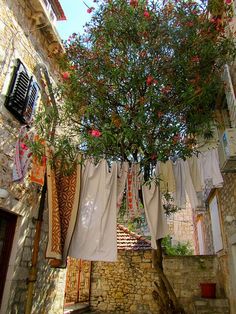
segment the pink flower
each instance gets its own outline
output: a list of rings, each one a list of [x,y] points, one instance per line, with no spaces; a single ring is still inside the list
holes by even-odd
[[[225,2],[227,5],[231,5],[232,4],[232,0],[225,0]]]
[[[102,133],[98,130],[94,129],[93,129],[88,132],[92,135],[90,136],[96,137],[100,137]]]
[[[27,150],[28,148],[28,146],[26,144],[22,143],[20,144],[22,145],[20,145],[23,150]]]
[[[69,72],[66,72],[62,73],[62,78],[65,80],[69,79],[70,75],[70,73]]]
[[[92,13],[93,9],[94,11],[94,7],[91,7],[87,9],[87,13],[90,13],[88,14]]]

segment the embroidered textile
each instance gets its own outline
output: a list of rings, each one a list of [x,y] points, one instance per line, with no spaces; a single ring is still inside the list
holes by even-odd
[[[49,237],[46,255],[47,258],[54,259],[51,264],[53,265],[57,264],[58,265],[65,264],[68,253],[69,246],[74,228],[78,210],[80,186],[80,165],[76,164],[74,171],[69,175],[63,175],[60,171],[59,166],[56,170],[52,169],[51,165],[47,162],[47,175],[48,197],[49,219]]]

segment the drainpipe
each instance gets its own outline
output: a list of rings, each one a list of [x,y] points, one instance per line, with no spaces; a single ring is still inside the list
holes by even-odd
[[[31,314],[33,297],[34,287],[37,277],[37,267],[38,257],[40,238],[41,233],[41,229],[43,218],[44,207],[46,196],[47,187],[46,180],[46,176],[45,174],[45,179],[41,194],[40,202],[39,206],[38,217],[36,221],[36,229],[34,238],[34,242],[32,258],[32,264],[28,280],[28,286],[27,297],[26,301],[25,314]]]

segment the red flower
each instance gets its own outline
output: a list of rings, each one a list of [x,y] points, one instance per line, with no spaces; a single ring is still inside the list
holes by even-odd
[[[193,56],[191,59],[192,62],[199,62],[200,60],[201,59],[197,56]]]
[[[227,5],[231,5],[232,4],[232,0],[225,0],[225,2]]]
[[[135,8],[136,7],[138,6],[138,0],[130,0],[130,5]]]
[[[173,139],[173,143],[175,143],[179,142],[180,138],[180,135],[178,134],[174,136]]]
[[[69,72],[66,72],[62,73],[62,78],[65,80],[69,79],[70,75],[70,73]]]
[[[162,93],[166,95],[171,91],[171,86],[168,85],[164,87],[160,90],[161,92]]]
[[[186,26],[191,27],[193,26],[193,22],[192,21],[188,21],[186,24]]]
[[[151,160],[156,160],[157,158],[157,153],[156,155],[155,153],[151,155]]]
[[[157,113],[158,118],[160,118],[165,114],[163,112],[159,111]]]
[[[150,75],[149,75],[146,80],[146,84],[149,86],[152,85],[152,84],[154,80],[154,78]]]
[[[151,18],[150,17],[150,15],[148,11],[144,11],[144,17],[147,19]]]
[[[101,132],[99,130],[93,129],[88,132],[92,135],[90,136],[96,137],[100,137],[101,136]]]

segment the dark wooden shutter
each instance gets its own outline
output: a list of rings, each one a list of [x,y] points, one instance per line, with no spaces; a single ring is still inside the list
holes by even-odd
[[[23,115],[23,120],[26,124],[30,123],[31,120],[35,110],[38,98],[39,98],[39,89],[40,91],[38,84],[32,79],[30,83],[30,84],[27,97],[25,109]]]
[[[9,88],[8,96],[7,96],[5,105],[8,110],[22,123],[28,124],[31,120],[35,107],[38,98],[39,90],[39,86],[35,81],[32,76],[29,75],[27,69],[19,59],[17,59],[17,63]]]

